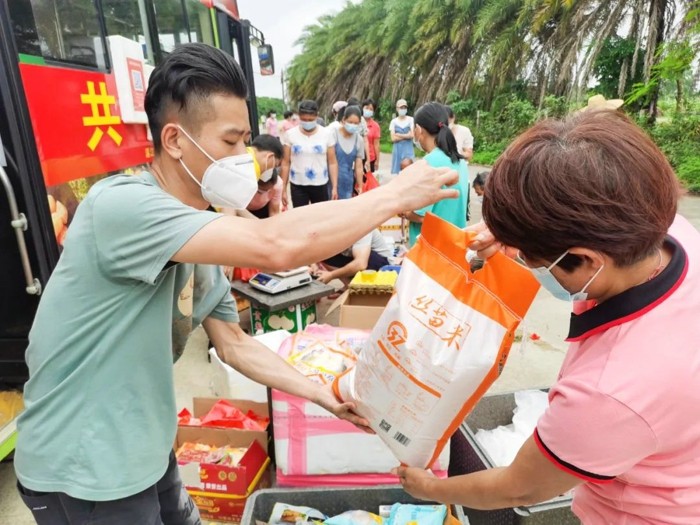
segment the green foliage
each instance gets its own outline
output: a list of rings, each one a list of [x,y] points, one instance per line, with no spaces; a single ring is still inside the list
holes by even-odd
[[[678,177],[683,181],[690,192],[700,193],[700,155],[694,155],[683,160],[676,170]]]
[[[494,103],[492,111],[480,113],[480,124],[478,130],[473,130],[475,137],[475,158],[481,162],[489,164],[488,160],[495,159],[515,137],[533,124],[536,120],[538,115],[537,110],[528,100],[517,99],[514,95],[499,97]]]
[[[652,73],[648,82],[635,84],[626,100],[627,105],[640,101],[646,101],[663,81],[683,81],[684,77],[691,72],[691,67],[697,53],[688,40],[677,42],[671,42],[667,43],[660,48],[658,52],[660,59],[652,68]],[[683,101],[677,101],[679,107]]]
[[[275,111],[277,115],[278,119],[281,119],[283,114],[285,110],[285,105],[282,99],[277,98],[265,97],[258,97],[256,98],[258,109],[258,114],[262,117],[267,117],[268,111]]]
[[[700,142],[700,116],[678,116],[668,122],[658,124],[651,129],[651,136],[666,155],[680,179],[691,192],[700,192],[700,151],[697,146]]]
[[[606,39],[593,67],[593,72],[598,79],[598,84],[595,88],[596,92],[601,94],[608,98],[620,98],[619,87],[622,67],[630,68],[635,52],[636,42],[629,38],[623,38],[616,36]],[[645,50],[640,48],[634,74],[631,78],[627,76],[623,93],[627,95],[631,85],[643,83],[643,61]]]
[[[649,10],[649,2],[622,0],[413,0],[363,0],[349,3],[335,16],[326,15],[305,29],[299,41],[303,51],[295,57],[287,71],[289,94],[292,102],[311,97],[322,107],[329,107],[334,100],[345,99],[351,94],[395,101],[399,96],[411,100],[413,108],[427,101],[464,102],[455,112],[463,119],[474,119],[476,110],[493,111],[492,102],[504,95],[514,95],[542,109],[544,96],[553,95],[578,103],[594,77],[600,78],[600,92],[609,98],[617,96],[619,82],[629,92],[628,86],[642,82],[642,70],[661,61],[663,55],[655,54],[659,35],[679,42],[686,38],[697,44],[690,27],[696,27],[698,2],[694,0],[663,0],[668,9]],[[680,16],[686,19],[681,28],[672,26]],[[630,69],[634,60],[635,69],[620,76],[622,66]]]

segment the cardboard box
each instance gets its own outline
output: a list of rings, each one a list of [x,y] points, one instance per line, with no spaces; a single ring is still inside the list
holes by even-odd
[[[251,324],[253,333],[267,333],[279,330],[285,330],[294,333],[302,330],[310,324],[315,322],[317,317],[316,306],[316,301],[310,301],[276,311],[270,311],[263,308],[259,308],[251,304]]]
[[[267,430],[261,431],[230,429],[219,429],[204,427],[182,425],[177,428],[176,448],[185,441],[221,446],[221,444],[229,444],[242,447],[249,445],[252,440],[256,440],[267,454],[269,438]],[[255,401],[234,399],[225,399],[244,412],[251,411],[258,416],[270,419],[270,412],[268,403],[264,401],[259,402]],[[216,398],[204,398],[194,397],[192,416],[199,419],[205,416],[220,399]],[[221,436],[212,437],[218,441],[209,444],[205,439],[211,439],[212,434],[208,434],[208,430],[224,430],[224,439],[234,440],[221,442]]]
[[[384,292],[378,293],[351,293],[348,290],[331,305],[326,315],[330,314],[339,308],[340,310],[339,326],[348,328],[367,329],[372,329],[380,317],[393,294]]]
[[[227,466],[194,462],[178,465],[183,483],[197,505],[203,518],[217,521],[238,522],[243,512],[247,498],[256,490],[270,486],[268,447],[268,431],[256,431],[190,426],[182,426],[178,427],[175,444],[176,451],[184,442],[200,443],[220,447],[226,445],[248,449],[236,466]],[[269,417],[269,408],[267,403],[237,400],[228,400],[244,412],[250,410],[260,416]],[[218,399],[206,398],[193,398],[193,417],[205,416]]]
[[[248,489],[244,495],[228,494],[224,494],[213,492],[207,492],[188,490],[194,502],[200,510],[200,514],[203,519],[218,522],[240,523],[248,498],[255,492],[259,490],[271,487],[271,482],[272,476],[269,467],[269,457],[267,461],[261,469],[253,483]]]

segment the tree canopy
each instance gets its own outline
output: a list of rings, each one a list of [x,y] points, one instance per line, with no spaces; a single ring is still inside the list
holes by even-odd
[[[658,82],[654,83],[667,53],[678,53],[678,46],[665,46],[664,42],[685,42],[683,64],[697,66],[697,60],[688,62],[688,49],[697,58],[699,36],[697,30],[700,7],[698,0],[365,0],[358,4],[349,3],[336,16],[325,16],[306,28],[300,40],[303,50],[293,61],[287,72],[291,100],[314,98],[324,107],[352,95],[395,100],[403,96],[415,105],[430,100],[445,100],[450,92],[467,94],[488,109],[499,95],[520,89],[535,106],[541,107],[549,94],[572,101],[582,99],[598,75],[605,94],[627,97],[634,84],[646,84],[643,103],[653,110],[658,99]]]

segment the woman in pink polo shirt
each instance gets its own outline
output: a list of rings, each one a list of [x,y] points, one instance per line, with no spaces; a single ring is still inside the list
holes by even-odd
[[[612,111],[588,111],[561,121],[542,121],[517,139],[498,160],[486,184],[482,213],[488,228],[473,247],[486,256],[505,245],[512,248],[546,288],[557,297],[573,303],[569,334],[570,347],[556,384],[551,389],[548,409],[510,467],[489,470],[440,481],[420,469],[398,469],[406,490],[416,496],[484,510],[534,504],[575,488],[573,510],[584,524],[700,524],[700,233],[676,213],[680,189],[670,164],[647,135],[623,115]]]

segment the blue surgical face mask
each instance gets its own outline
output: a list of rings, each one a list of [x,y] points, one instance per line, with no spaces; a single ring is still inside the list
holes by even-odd
[[[300,121],[300,127],[306,131],[313,131],[317,126],[317,122],[315,121]]]
[[[604,265],[601,266],[591,278],[583,287],[579,292],[573,294],[564,288],[550,271],[569,253],[568,250],[547,267],[529,268],[542,287],[548,291],[556,298],[565,301],[573,302],[574,301],[585,301],[589,295],[585,292],[591,284],[597,277],[603,269]]]
[[[401,116],[406,116],[408,111],[406,108],[400,108],[402,109],[398,109],[398,115]]]
[[[355,134],[358,132],[360,127],[359,124],[345,123],[344,124],[344,128],[348,133]]]
[[[364,118],[368,119],[373,117],[374,115],[374,111],[366,109],[365,110],[364,108],[363,113]]]

